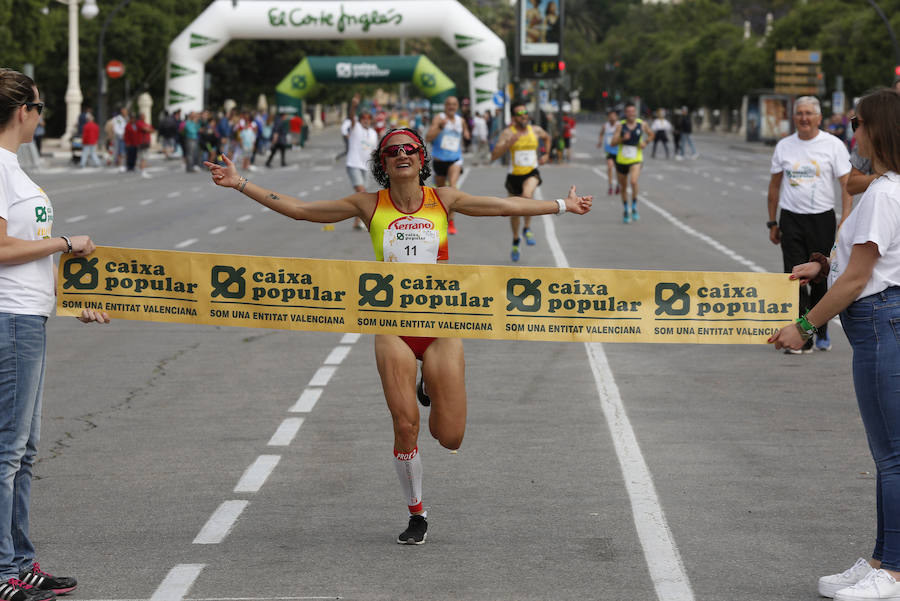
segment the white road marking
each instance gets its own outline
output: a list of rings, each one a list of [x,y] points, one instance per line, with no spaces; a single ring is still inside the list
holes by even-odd
[[[214,235],[220,234],[221,233],[227,230],[227,226],[219,226],[209,231],[209,234]]]
[[[307,191],[302,191],[298,193],[298,197],[300,198],[305,197],[309,195],[309,192]]]
[[[145,206],[150,204],[155,201],[153,200],[155,199],[143,199],[145,200],[142,200],[138,203],[142,206]]]
[[[184,248],[191,245],[195,244],[198,240],[196,238],[193,238],[182,241],[175,245],[175,248]]]
[[[323,387],[327,385],[337,368],[335,367],[320,367],[315,373],[307,386],[319,386]]]
[[[240,515],[249,503],[249,501],[243,500],[229,500],[222,503],[211,516],[193,541],[193,544],[218,544],[224,539],[233,527]],[[171,598],[166,598],[166,601],[171,601]]]
[[[334,348],[325,360],[324,365],[340,365],[346,357],[351,349],[350,346],[341,345]]]
[[[323,392],[323,388],[306,388],[296,402],[288,411],[292,413],[306,413],[311,412]]]
[[[79,215],[67,219],[66,218],[65,223],[76,223],[85,220],[87,217],[87,215]]]
[[[111,214],[113,214],[121,211],[125,208],[121,206],[115,206],[117,207],[112,207],[106,210],[106,213]]]
[[[353,344],[358,341],[362,334],[356,333],[347,333],[343,335],[343,336],[340,342],[342,344]]]
[[[755,189],[754,188],[748,185],[743,185],[742,188],[745,191],[751,192]]]
[[[681,558],[662,509],[649,468],[644,459],[601,344],[597,343],[584,343],[591,366],[597,389],[599,402],[611,433],[631,504],[635,526],[643,549],[649,574],[655,588],[659,601],[694,601],[694,596]],[[545,234],[557,266],[566,268],[570,265],[555,233],[555,225],[550,216],[544,215]],[[542,198],[539,188],[534,198]]]
[[[233,492],[238,493],[257,493],[278,464],[281,458],[281,455],[260,455],[245,471],[235,487]]]
[[[252,219],[252,215],[246,214],[236,219],[237,222],[244,222],[249,220]]]
[[[298,416],[293,418],[286,418],[280,425],[267,444],[270,446],[289,446],[292,442],[303,423],[304,419]]]
[[[167,193],[166,196],[168,198],[175,198],[181,196],[181,191],[172,191],[174,192]]]
[[[181,601],[184,597],[205,566],[205,564],[178,564],[171,569],[150,599],[150,601]]]

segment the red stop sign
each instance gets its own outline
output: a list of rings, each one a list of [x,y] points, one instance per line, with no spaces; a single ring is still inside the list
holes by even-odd
[[[109,78],[116,79],[121,77],[124,75],[125,69],[123,63],[117,60],[112,60],[107,63],[106,68],[106,73]]]

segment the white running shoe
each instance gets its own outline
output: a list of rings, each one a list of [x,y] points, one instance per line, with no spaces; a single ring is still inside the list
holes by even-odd
[[[886,571],[882,569],[872,570],[872,571],[855,584],[847,588],[842,589],[836,592],[834,597],[835,601],[900,601],[900,584]]]
[[[839,590],[852,586],[861,580],[871,572],[875,571],[868,561],[860,557],[852,567],[841,573],[821,577],[818,582],[818,591],[821,596],[833,598]]]

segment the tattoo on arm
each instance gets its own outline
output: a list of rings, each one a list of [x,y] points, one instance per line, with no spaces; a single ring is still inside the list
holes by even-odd
[[[277,195],[273,193],[270,193],[268,196],[269,199],[276,200],[280,200],[280,197]]]

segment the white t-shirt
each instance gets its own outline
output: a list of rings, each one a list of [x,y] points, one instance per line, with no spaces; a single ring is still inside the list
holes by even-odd
[[[779,197],[780,208],[799,214],[819,214],[835,208],[835,180],[849,173],[851,168],[848,152],[843,142],[833,135],[820,130],[816,137],[809,140],[801,140],[797,133],[782,139],[776,146],[773,155],[770,170],[770,174],[783,173]]]
[[[53,210],[49,199],[42,189],[31,180],[20,167],[16,155],[0,147],[0,218],[7,220],[7,236],[27,240],[35,240],[51,237]],[[30,262],[16,265],[0,265],[0,312],[17,314],[50,316],[55,303],[54,292],[54,263],[51,255]]]
[[[900,285],[900,174],[889,172],[871,183],[860,199],[857,205],[843,223],[838,232],[835,244],[832,250],[830,262],[829,288],[842,273],[848,263],[853,245],[874,242],[878,248],[879,255],[869,280],[858,298],[862,298],[882,291],[890,287]]]
[[[473,129],[472,133],[473,137],[479,140],[486,140],[488,136],[488,130],[487,123],[485,119],[479,115],[476,115],[473,119]]]
[[[353,124],[353,120],[347,118],[342,122],[340,131],[342,136],[345,137],[349,136],[350,131]]]
[[[346,166],[355,168],[368,169],[368,161],[370,160],[371,152],[375,149],[378,139],[375,129],[371,128],[365,128],[357,120],[350,131],[348,142],[348,151],[346,157]]]

